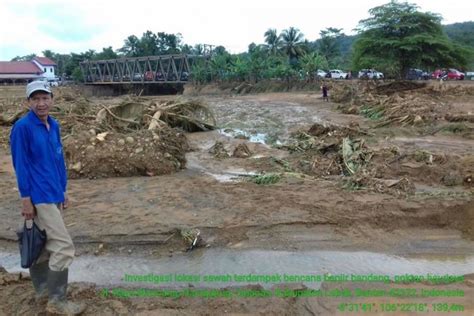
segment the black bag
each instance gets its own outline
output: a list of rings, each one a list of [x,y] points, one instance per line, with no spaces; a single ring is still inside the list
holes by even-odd
[[[46,231],[40,229],[32,219],[32,224],[30,228],[28,228],[26,219],[23,228],[17,232],[20,253],[21,259],[21,268],[29,268],[36,262],[45,246],[47,238]]]

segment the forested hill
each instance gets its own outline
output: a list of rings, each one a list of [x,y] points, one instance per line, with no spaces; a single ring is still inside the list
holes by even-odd
[[[456,42],[470,47],[474,49],[474,20],[469,22],[456,23],[443,26],[444,30],[450,39]]]

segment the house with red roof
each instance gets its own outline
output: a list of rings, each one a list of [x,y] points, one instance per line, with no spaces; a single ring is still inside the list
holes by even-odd
[[[57,67],[56,63],[50,59],[46,57],[34,57],[32,61],[33,63],[43,70],[43,76],[48,79],[53,79],[56,77],[55,72],[55,67]]]
[[[55,73],[56,63],[50,59],[45,57],[36,57],[29,61],[0,61],[0,83],[17,83],[28,82],[40,79],[47,79],[51,80],[56,77]]]

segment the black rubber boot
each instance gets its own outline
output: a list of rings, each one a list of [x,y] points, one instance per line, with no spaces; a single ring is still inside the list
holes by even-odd
[[[36,293],[35,298],[36,303],[42,304],[46,304],[48,297],[48,271],[49,273],[48,261],[43,261],[43,262],[32,265],[29,269],[31,279]]]
[[[72,302],[68,302],[66,298],[68,279],[68,269],[66,269],[62,271],[54,271],[50,270],[48,276],[48,287],[49,299],[48,304],[46,310],[50,315],[78,315],[82,313],[85,309],[85,304],[77,304]]]

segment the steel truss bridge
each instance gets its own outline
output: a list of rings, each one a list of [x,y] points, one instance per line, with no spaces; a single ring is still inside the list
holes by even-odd
[[[166,55],[142,57],[121,58],[108,60],[86,61],[80,63],[80,67],[82,72],[85,84],[104,84],[108,85],[113,84],[125,84],[170,83],[186,83],[190,78],[193,65],[200,60],[207,63],[208,57],[204,56],[187,55],[181,54],[179,55]]]

